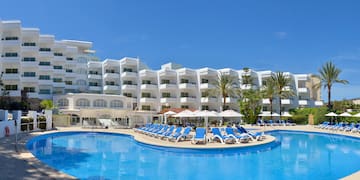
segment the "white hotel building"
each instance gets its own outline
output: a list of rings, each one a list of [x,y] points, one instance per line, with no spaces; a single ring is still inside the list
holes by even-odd
[[[206,96],[206,91],[212,87],[212,82],[216,80],[220,71],[237,78],[238,86],[242,89],[256,89],[261,87],[265,79],[271,77],[272,71],[264,71],[224,69],[216,69],[206,68],[196,69],[184,68],[179,65],[169,63],[162,66],[160,70],[151,70],[137,58],[130,58],[126,57],[119,60],[111,59],[100,61],[94,55],[95,51],[91,50],[92,42],[68,40],[56,40],[53,35],[44,35],[36,28],[23,28],[20,21],[0,21],[0,50],[1,54],[0,65],[4,87],[12,97],[20,97],[22,90],[27,92],[28,98],[53,99],[61,110],[84,117],[78,113],[83,109],[119,109],[147,111],[151,113],[159,112],[162,108],[167,107],[219,110],[221,106],[221,97]],[[282,99],[283,111],[298,107],[309,107],[321,105],[320,96],[320,91],[312,91],[313,80],[309,74],[297,74],[287,73],[292,79],[292,85],[287,88],[292,88],[296,96],[286,99]],[[227,97],[229,108],[239,110],[238,100],[234,97]],[[263,99],[263,111],[269,111],[269,99]],[[246,84],[243,80],[247,75],[253,78],[252,84]],[[279,112],[277,105],[278,100],[274,100],[274,110]]]

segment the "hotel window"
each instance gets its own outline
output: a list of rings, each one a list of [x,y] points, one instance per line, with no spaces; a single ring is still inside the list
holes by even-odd
[[[209,95],[209,93],[207,92],[201,92],[201,97],[208,97]]]
[[[18,53],[16,52],[6,52],[5,55],[5,57],[18,57]]]
[[[46,52],[50,52],[51,50],[51,48],[40,48],[39,51]]]
[[[2,39],[3,40],[18,40],[18,37],[14,36],[9,36]]]
[[[163,98],[170,98],[171,96],[171,94],[167,92],[163,92],[162,95]]]
[[[25,42],[21,45],[24,46],[36,46],[36,43],[34,42]]]
[[[64,68],[61,66],[56,65],[52,67],[55,69],[60,69],[60,70]]]
[[[18,69],[6,69],[5,72],[7,74],[17,74],[18,73]]]
[[[209,110],[209,106],[207,105],[202,105],[201,108],[203,110]]]
[[[19,89],[18,88],[17,85],[5,85],[5,90],[11,91],[15,91]]]
[[[24,57],[23,60],[25,62],[31,62],[36,61],[36,58],[34,57]]]
[[[115,82],[113,81],[106,81],[105,84],[108,85],[114,86],[115,84]]]
[[[39,78],[39,80],[50,80],[50,75],[40,75]]]
[[[151,107],[148,105],[143,105],[142,108],[142,110],[149,111],[151,110]]]
[[[98,83],[96,82],[89,82],[89,86],[98,86]]]
[[[69,101],[66,99],[59,99],[58,102],[58,106],[62,107],[67,106],[69,105]]]
[[[151,84],[151,81],[149,80],[142,80],[142,84]]]
[[[146,98],[150,98],[151,97],[151,93],[142,93],[142,96],[140,97]]]
[[[189,93],[187,92],[181,92],[181,97],[189,97]]]
[[[72,73],[74,71],[71,69],[66,69],[67,74],[68,73]]]
[[[82,98],[80,100],[79,98],[76,102],[76,106],[83,107],[90,107],[90,101],[86,99]]]
[[[110,103],[110,107],[113,108],[122,108],[123,106],[123,102],[119,100],[112,100]]]
[[[189,109],[189,106],[187,105],[181,105],[181,108],[184,109]]]
[[[187,79],[181,79],[181,82],[179,83],[189,83],[189,80]]]
[[[109,73],[116,73],[114,69],[106,69],[106,71],[104,72]]]
[[[101,99],[98,99],[93,102],[93,107],[107,107],[107,102],[106,101]]]
[[[44,61],[40,61],[39,64],[41,66],[50,66],[50,62]]]
[[[123,93],[123,96],[130,97],[132,97],[132,93]]]
[[[201,79],[201,83],[209,83],[209,80],[207,79]]]
[[[132,81],[123,81],[123,85],[133,85]]]
[[[34,72],[24,72],[23,77],[35,77],[36,75],[36,73]]]
[[[63,53],[56,52],[55,51],[54,56],[63,56]]]
[[[73,58],[71,57],[67,57],[66,60],[69,61],[73,61]]]
[[[68,85],[72,85],[74,83],[71,81],[65,81],[65,84]]]
[[[62,79],[63,78],[53,78],[53,82],[55,82],[59,83],[63,82]]]
[[[130,68],[125,68],[124,67],[123,72],[132,72],[134,71]]]
[[[50,89],[40,89],[39,92],[39,94],[50,94],[51,93]]]
[[[161,84],[170,84],[170,80],[166,79],[162,79],[161,82]]]
[[[31,93],[35,92],[35,87],[25,87],[23,88],[25,92],[31,92]]]
[[[100,73],[98,71],[91,70],[90,69],[89,74],[95,75],[98,75]]]

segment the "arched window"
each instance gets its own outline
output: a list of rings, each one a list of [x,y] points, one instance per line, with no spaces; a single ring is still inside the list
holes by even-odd
[[[82,98],[80,100],[79,98],[76,102],[76,106],[83,107],[90,107],[90,101],[88,99]]]
[[[96,99],[98,100],[93,101],[93,107],[107,107],[107,102],[106,101],[101,99]]]
[[[60,107],[69,106],[69,101],[66,99],[59,99],[58,102],[58,106]]]
[[[123,102],[119,100],[112,100],[110,103],[110,107],[113,108],[123,108]]]
[[[81,80],[77,80],[76,83],[78,85],[82,86],[86,86],[87,84],[85,80],[79,79]]]

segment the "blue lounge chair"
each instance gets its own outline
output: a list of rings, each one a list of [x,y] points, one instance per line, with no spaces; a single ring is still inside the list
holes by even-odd
[[[241,143],[239,142],[245,143],[249,142],[252,138],[249,134],[245,133],[241,134],[235,134],[234,129],[230,127],[227,127],[225,130],[228,136],[234,136],[232,137],[236,138],[236,143]]]
[[[232,136],[224,135],[222,135],[219,129],[220,128],[212,128],[213,140],[218,140],[223,144],[227,143],[231,144],[230,143],[234,144],[236,142],[236,138]]]
[[[177,127],[174,133],[169,134],[164,137],[167,138],[169,140],[175,138],[173,137],[177,137],[181,135],[182,127]]]
[[[157,137],[161,139],[172,134],[175,128],[175,125],[172,125],[167,131],[157,135]]]
[[[205,145],[206,141],[206,129],[204,128],[199,128],[201,127],[197,128],[196,127],[195,136],[193,136],[193,138],[191,142],[193,144],[204,143]]]
[[[248,131],[244,128],[240,126],[236,126],[237,129],[240,134],[245,133],[249,134],[252,138],[253,139],[260,141],[264,139],[265,139],[265,137],[264,132],[254,132]]]

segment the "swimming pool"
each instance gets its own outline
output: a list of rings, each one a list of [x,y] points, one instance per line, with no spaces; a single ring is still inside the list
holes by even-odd
[[[56,169],[81,179],[201,179],[232,179],[236,178],[247,179],[337,179],[360,170],[360,139],[343,136],[318,133],[311,133],[287,131],[273,131],[268,133],[278,138],[279,142],[257,148],[204,150],[168,148],[157,147],[140,143],[134,140],[131,136],[118,134],[106,133],[66,132],[48,134],[33,138],[27,143],[27,147],[38,159]]]

